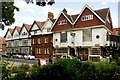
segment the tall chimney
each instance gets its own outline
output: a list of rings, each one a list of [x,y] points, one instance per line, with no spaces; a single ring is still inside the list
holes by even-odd
[[[54,19],[54,16],[52,12],[48,12],[48,18],[50,19]]]
[[[63,13],[67,14],[67,11],[64,7],[63,12]]]

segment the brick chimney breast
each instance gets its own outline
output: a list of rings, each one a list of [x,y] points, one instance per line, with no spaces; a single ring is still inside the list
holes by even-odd
[[[48,18],[53,20],[54,18],[54,16],[52,12],[48,12]]]
[[[63,13],[67,14],[67,11],[64,7],[63,12]]]

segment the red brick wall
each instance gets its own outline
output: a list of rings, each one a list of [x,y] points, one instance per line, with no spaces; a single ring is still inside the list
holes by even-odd
[[[94,15],[90,10],[86,8],[82,14],[79,18],[75,25],[75,28],[79,28],[92,26],[103,25],[103,23]],[[83,21],[82,22],[81,17],[87,15],[91,15],[89,14],[93,14],[93,19],[94,20]]]
[[[50,56],[48,55],[53,55],[53,47],[52,38],[53,38],[52,34],[49,34],[45,35],[34,36],[31,38],[34,38],[35,42],[35,44],[32,44],[32,48],[34,52],[36,57],[39,58],[39,57],[42,58],[48,58]],[[43,49],[48,48],[49,48],[49,52],[51,53],[48,54],[43,53],[46,51]],[[37,48],[40,48],[41,50],[41,54],[37,54]],[[41,40],[41,44],[38,44],[38,38],[42,39]],[[45,38],[48,38],[48,43],[45,43]]]

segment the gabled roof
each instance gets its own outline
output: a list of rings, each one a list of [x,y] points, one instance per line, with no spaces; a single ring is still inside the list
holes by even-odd
[[[43,24],[44,26],[45,21],[43,22],[35,21],[35,23],[36,23],[38,27],[42,28]]]
[[[0,37],[0,45],[5,44],[6,44],[6,41],[4,37]]]
[[[28,32],[29,32],[29,31],[31,27],[31,25],[27,24],[23,24],[20,31],[20,34],[23,28],[24,26]]]
[[[43,26],[42,25],[42,30],[43,30],[45,25],[48,20],[49,20],[53,23],[54,23],[56,19],[53,19],[47,18]],[[52,29],[52,26],[51,27]]]
[[[36,24],[40,30],[41,30],[41,29],[43,26],[45,22],[45,21],[42,22],[38,21],[34,21],[32,25],[31,26],[30,31],[35,23]]]
[[[27,30],[29,31],[31,27],[31,25],[25,24],[24,24]]]
[[[67,14],[63,11],[67,9],[64,8],[60,13],[56,20],[55,21],[53,25],[54,26],[58,20],[61,15],[63,15],[70,23],[72,26],[72,21],[70,15]]]
[[[12,36],[15,30],[16,28],[19,34],[20,33],[21,27],[17,26],[15,26],[15,27],[12,34]]]
[[[13,32],[14,29],[10,28],[8,28],[6,33],[4,37],[5,38],[8,33],[8,30],[12,36]]]
[[[100,11],[97,11],[98,13],[100,13],[99,15],[86,4],[80,13],[79,13],[78,17],[76,19],[73,24],[75,24],[81,15],[87,7],[87,9],[89,9],[93,14],[96,15],[101,22],[105,23],[105,21],[103,20],[103,18],[102,18],[103,16],[101,15],[100,17],[100,15],[101,14]],[[102,17],[101,16],[102,16]]]
[[[103,9],[95,10],[95,11],[105,22],[107,14],[109,10],[109,8],[105,8]]]

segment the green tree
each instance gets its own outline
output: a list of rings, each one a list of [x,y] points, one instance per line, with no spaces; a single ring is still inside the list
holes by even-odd
[[[8,26],[13,24],[15,22],[14,13],[15,9],[17,11],[19,11],[19,7],[18,9],[15,5],[14,7],[14,2],[1,2],[2,4],[1,8],[2,6],[1,10],[2,8],[2,18],[0,19],[1,23],[1,27],[3,31],[4,29],[4,25]]]
[[[15,13],[14,12],[16,10],[16,11],[19,11],[19,8],[15,6],[14,6],[14,0],[13,0],[13,2],[0,2],[0,7],[2,9],[2,11],[0,11],[0,15],[2,15],[2,17],[0,17],[0,28],[3,30],[4,30],[4,26],[9,26],[9,25],[12,25],[15,21],[14,15]],[[36,5],[41,6],[43,7],[47,5],[53,5],[55,2],[54,0],[36,0],[36,2],[35,1]],[[24,0],[26,3],[31,3],[34,4],[33,0]],[[1,4],[2,4],[2,5]],[[1,7],[2,7],[2,8]]]

